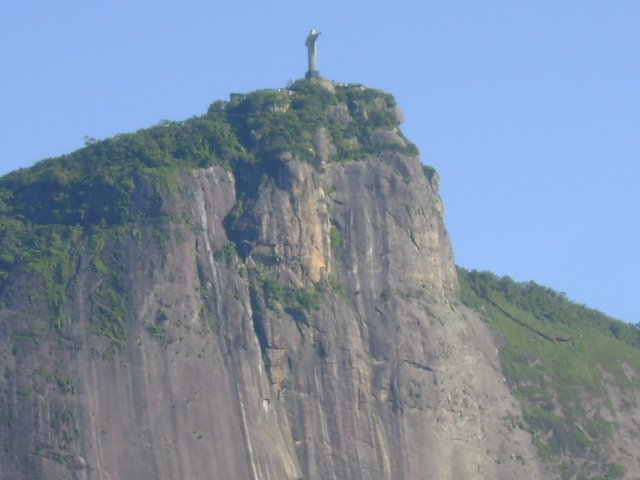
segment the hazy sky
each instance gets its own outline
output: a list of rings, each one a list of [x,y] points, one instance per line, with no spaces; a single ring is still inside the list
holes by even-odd
[[[317,43],[320,74],[335,81],[362,83],[394,93],[405,115],[404,133],[419,146],[422,160],[439,170],[448,226],[459,265],[541,283],[567,293],[570,298],[627,321],[640,322],[634,298],[640,291],[640,249],[638,211],[640,204],[640,4],[639,0],[422,1],[272,1],[58,0],[54,2],[23,0],[0,6],[0,174],[82,147],[84,136],[101,138],[150,126],[163,119],[180,120],[203,113],[213,100],[228,98],[228,93],[280,86],[303,76],[307,66],[304,40],[310,27],[323,31]]]

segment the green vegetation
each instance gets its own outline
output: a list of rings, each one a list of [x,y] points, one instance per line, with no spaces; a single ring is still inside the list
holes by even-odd
[[[217,260],[223,260],[228,268],[230,267],[238,256],[235,244],[231,242],[225,244],[222,248],[214,252],[214,258]]]
[[[614,435],[618,426],[607,419],[613,408],[607,392],[611,389],[626,390],[632,382],[625,372],[625,366],[640,372],[640,332],[638,328],[610,318],[597,311],[572,303],[561,294],[533,283],[517,283],[507,277],[500,278],[488,273],[459,269],[462,300],[466,305],[478,311],[500,335],[504,342],[500,352],[503,371],[511,389],[523,402],[525,427],[532,435],[532,439],[543,459],[557,463],[564,457],[584,459],[584,463],[565,463],[561,466],[562,478],[618,478],[624,474],[619,465],[607,464],[600,445]],[[601,477],[591,476],[599,471]]]
[[[350,300],[348,293],[347,285],[341,282],[334,276],[330,274],[328,281],[332,292],[337,295],[341,297],[347,304]]]
[[[92,321],[95,325],[94,332],[111,340],[112,344],[118,348],[122,348],[126,340],[125,325],[125,311],[126,307],[124,298],[122,292],[118,292],[110,285],[101,285],[91,297],[93,305],[92,317]]]
[[[37,332],[29,330],[25,331],[21,331],[15,332],[11,334],[11,341],[14,343],[18,343],[23,342],[30,343],[34,345],[38,345],[40,341]]]
[[[330,243],[333,250],[337,249],[341,247],[343,242],[343,238],[341,232],[335,227],[331,227],[330,230]]]
[[[213,103],[206,114],[180,122],[164,121],[150,128],[100,141],[88,139],[85,147],[67,155],[42,161],[30,168],[18,170],[0,178],[0,292],[14,281],[14,288],[21,289],[34,311],[48,312],[50,329],[63,335],[74,320],[68,307],[68,299],[76,287],[75,274],[84,258],[93,272],[96,287],[90,295],[92,331],[110,340],[110,350],[121,348],[126,342],[128,306],[124,282],[121,276],[125,240],[141,241],[141,225],[148,225],[152,237],[162,244],[172,238],[178,242],[184,241],[183,228],[193,231],[201,228],[182,218],[169,218],[163,204],[179,193],[180,174],[197,168],[217,166],[234,171],[237,203],[225,221],[231,243],[215,254],[230,266],[238,255],[246,257],[247,251],[238,240],[255,238],[255,222],[251,215],[253,203],[260,188],[278,186],[287,181],[282,175],[282,164],[291,158],[316,164],[315,145],[319,129],[324,129],[337,151],[331,161],[361,160],[391,148],[403,153],[416,154],[416,148],[408,142],[403,146],[379,145],[369,139],[370,133],[383,129],[399,132],[395,98],[383,92],[353,85],[336,85],[333,92],[311,81],[298,81],[288,89],[262,90]],[[303,311],[318,307],[318,294],[314,289],[281,289],[268,287],[270,303],[292,311]],[[335,227],[331,232],[331,245],[335,250],[342,245],[342,235]],[[180,224],[180,228],[169,230],[163,227],[169,222]]]
[[[68,395],[74,392],[74,388],[72,379],[66,376],[61,375],[60,373],[56,371],[56,376],[55,378],[57,387],[58,387],[60,392],[64,395]]]
[[[223,111],[241,143],[252,158],[260,158],[263,162],[279,158],[286,154],[304,161],[315,162],[313,137],[318,128],[326,128],[338,150],[335,161],[365,158],[368,154],[379,153],[383,147],[376,147],[370,142],[369,135],[377,129],[396,130],[400,123],[397,117],[395,98],[381,91],[352,86],[337,86],[335,94],[316,83],[302,80],[295,83],[287,90],[261,90],[233,100],[224,106],[217,104],[216,112]],[[416,154],[417,150],[408,141],[405,153]]]
[[[262,90],[236,97],[228,102],[215,102],[205,115],[180,122],[163,122],[151,128],[91,143],[76,152],[57,158],[42,161],[31,168],[16,171],[0,178],[0,228],[15,227],[15,222],[22,223],[21,228],[31,225],[112,225],[129,221],[138,221],[161,214],[162,192],[174,192],[176,187],[176,171],[220,165],[231,169],[246,163],[267,165],[287,152],[294,158],[314,162],[313,135],[321,127],[326,127],[339,150],[336,160],[341,161],[379,151],[369,142],[368,135],[377,128],[396,129],[399,125],[394,97],[380,91],[351,86],[337,86],[335,94],[312,82],[299,80],[288,90]],[[151,178],[158,195],[152,199],[134,204],[135,193],[140,189],[143,177]],[[342,144],[345,139],[355,139],[348,148]],[[11,258],[2,253],[1,261],[11,263]],[[336,113],[341,105],[345,113],[341,116]]]
[[[146,328],[147,333],[153,338],[158,341],[161,345],[165,346],[170,343],[168,335],[165,328],[160,325],[148,325]]]
[[[389,301],[392,297],[392,292],[390,288],[387,288],[383,290],[380,296],[381,299],[385,302]]]
[[[91,321],[94,333],[105,337],[110,340],[110,347],[106,353],[110,355],[114,349],[121,349],[126,341],[127,301],[122,273],[124,265],[123,252],[121,248],[121,243],[125,236],[124,227],[94,227],[88,231],[88,241],[91,253],[91,266],[95,273],[100,275],[102,281],[90,296],[91,304]]]
[[[302,314],[310,310],[316,310],[320,308],[322,304],[322,295],[313,287],[298,288],[284,287],[276,278],[267,277],[263,279],[262,286],[267,307],[273,310],[278,310],[282,309],[290,313]]]

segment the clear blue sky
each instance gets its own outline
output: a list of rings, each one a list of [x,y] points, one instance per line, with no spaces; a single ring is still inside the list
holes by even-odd
[[[458,264],[548,285],[583,303],[630,322],[640,322],[635,300],[640,291],[640,192],[640,4],[639,0],[435,1],[276,1],[238,0],[233,2],[144,0],[59,0],[55,2],[23,0],[5,3],[0,10],[0,174],[82,147],[84,136],[100,138],[153,125],[163,119],[179,120],[203,113],[213,100],[228,98],[228,93],[280,86],[303,75],[306,68],[305,36],[311,27],[323,31],[318,43],[319,68],[324,77],[341,82],[358,82],[394,93],[405,115],[404,133],[420,147],[422,161],[438,168],[447,212],[446,219]]]

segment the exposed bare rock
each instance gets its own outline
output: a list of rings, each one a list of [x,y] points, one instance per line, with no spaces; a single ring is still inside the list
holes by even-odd
[[[96,208],[55,217],[70,232],[67,244],[55,237],[53,253],[63,259],[50,271],[35,261],[12,264],[10,274],[0,280],[0,471],[6,480],[61,479],[86,480],[129,479],[375,480],[551,478],[521,421],[523,409],[506,384],[498,351],[500,338],[477,313],[463,306],[435,170],[422,165],[412,146],[397,129],[399,111],[390,97],[356,86],[298,85],[307,97],[293,90],[266,91],[244,102],[241,94],[228,106],[214,104],[205,120],[188,132],[206,130],[208,138],[183,145],[182,130],[173,137],[180,168],[157,167],[153,176],[144,162],[166,161],[155,149],[137,165],[127,198],[130,217],[95,195]],[[53,300],[42,292],[53,285],[61,288]],[[318,123],[306,130],[300,126],[301,118]],[[40,211],[26,211],[37,227]],[[207,167],[185,168],[186,159]],[[102,190],[112,192],[109,176]],[[36,274],[39,267],[54,276]],[[73,191],[84,200],[85,190]]]
[[[324,173],[301,161],[283,162],[276,182],[261,187],[251,211],[258,233],[245,260],[232,254],[220,256],[230,244],[223,221],[236,203],[235,177],[219,166],[180,175],[178,189],[161,201],[166,212],[187,222],[163,225],[166,241],[155,240],[156,227],[142,224],[134,235],[111,241],[107,249],[122,251],[121,273],[128,302],[124,348],[111,349],[108,341],[95,337],[91,321],[94,294],[105,280],[89,267],[89,254],[82,255],[68,308],[76,317],[63,334],[70,350],[45,338],[16,349],[15,335],[22,330],[39,331],[46,327],[42,306],[29,315],[22,305],[2,310],[3,415],[1,464],[10,479],[43,478],[124,478],[185,479],[223,478],[296,479],[539,478],[533,447],[524,432],[505,428],[503,417],[518,414],[518,406],[503,383],[498,358],[485,325],[458,303],[456,274],[435,183],[425,176],[418,158],[389,153],[368,160],[326,165]],[[291,289],[312,288],[322,300],[316,308],[270,307],[261,282],[269,276]],[[29,401],[17,401],[23,391],[29,392]]]

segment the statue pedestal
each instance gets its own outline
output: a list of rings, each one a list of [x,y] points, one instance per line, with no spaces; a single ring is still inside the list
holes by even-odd
[[[317,79],[321,78],[318,70],[310,70],[306,72],[305,77],[307,79]]]

